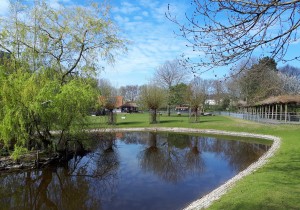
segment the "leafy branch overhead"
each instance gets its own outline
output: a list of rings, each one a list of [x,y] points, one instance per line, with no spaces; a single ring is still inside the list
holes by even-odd
[[[96,71],[99,59],[105,59],[112,63],[117,49],[125,49],[125,45],[127,41],[118,37],[118,30],[115,24],[111,20],[109,16],[110,6],[104,4],[100,5],[96,4],[87,7],[79,6],[69,8],[61,7],[58,9],[54,9],[48,6],[45,1],[35,1],[34,7],[27,7],[26,5],[14,4],[10,5],[12,9],[10,17],[1,19],[0,44],[0,48],[5,51],[10,53],[14,58],[26,60],[32,64],[32,71],[37,71],[42,66],[54,67],[62,76],[63,83],[68,75],[81,74]]]
[[[300,0],[285,0],[281,1],[277,0],[264,0],[260,1],[248,0],[231,0],[227,1],[221,0],[192,0],[191,4],[194,10],[192,13],[187,13],[185,22],[177,19],[172,13],[171,6],[166,14],[168,19],[178,25],[178,34],[186,39],[190,43],[186,45],[199,54],[199,60],[195,61],[191,61],[192,59],[186,58],[184,62],[186,64],[190,63],[192,68],[203,67],[210,69],[217,66],[229,65],[246,58],[250,59],[257,51],[263,57],[267,56],[273,58],[277,61],[281,61],[300,60],[300,53],[289,58],[285,58],[291,44],[298,42],[300,38],[298,31],[300,24],[300,17],[299,12],[300,4]]]

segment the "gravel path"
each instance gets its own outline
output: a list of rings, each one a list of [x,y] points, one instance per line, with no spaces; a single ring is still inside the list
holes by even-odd
[[[215,130],[205,129],[176,128],[171,128],[154,127],[150,128],[120,128],[100,130],[99,129],[95,130],[91,130],[92,132],[103,131],[110,132],[115,131],[113,132],[122,131],[161,131],[174,132],[197,133],[209,134],[224,135],[234,136],[249,137],[260,138],[269,140],[273,141],[271,148],[255,162],[251,164],[248,168],[242,171],[238,174],[229,180],[225,183],[209,193],[188,205],[184,210],[188,210],[203,209],[208,207],[215,201],[221,198],[222,194],[223,195],[231,189],[237,181],[248,175],[252,173],[265,164],[269,158],[273,156],[275,152],[280,146],[280,142],[281,142],[280,138],[274,136],[268,135],[264,135],[254,134],[242,132],[232,132]]]

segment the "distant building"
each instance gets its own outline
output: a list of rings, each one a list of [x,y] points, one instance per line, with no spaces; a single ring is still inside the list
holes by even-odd
[[[212,99],[207,99],[206,101],[205,99],[205,104],[210,105],[217,105],[216,100]]]
[[[138,107],[136,103],[132,102],[127,102],[121,106],[121,112],[125,112],[129,113],[138,112]]]
[[[189,111],[189,107],[187,106],[176,106],[175,109],[175,111]]]

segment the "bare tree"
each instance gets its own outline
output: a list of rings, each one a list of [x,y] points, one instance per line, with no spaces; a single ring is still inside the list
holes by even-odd
[[[125,100],[130,101],[136,101],[138,97],[139,91],[139,86],[137,85],[126,85],[128,86],[124,86],[120,87],[120,93],[123,97],[124,95]]]
[[[299,54],[291,58],[285,58],[285,56],[290,44],[299,41],[299,34],[297,31],[300,25],[300,18],[299,14],[300,0],[287,1],[273,0],[252,1],[248,0],[230,0],[226,1],[222,0],[192,0],[191,5],[195,8],[193,12],[186,14],[186,22],[179,21],[172,13],[169,8],[167,15],[166,13],[167,18],[175,23],[179,26],[179,34],[189,41],[187,46],[200,54],[197,63],[193,62],[189,62],[189,58],[185,59],[186,64],[190,63],[192,68],[203,67],[207,70],[217,66],[229,65],[246,58],[250,58],[258,50],[262,50],[262,57],[268,56],[278,61],[281,60],[285,61],[290,60],[300,60]],[[201,56],[204,52],[205,57]]]
[[[192,113],[190,114],[190,118],[191,122],[200,122],[199,116],[199,112],[201,112],[201,108],[205,107],[204,106],[205,101],[207,97],[207,85],[208,81],[206,80],[204,80],[198,77],[195,77],[191,82],[189,86],[188,95],[187,93],[189,104],[190,102],[190,106]]]
[[[154,81],[160,86],[164,88],[169,89],[173,86],[183,82],[185,82],[186,76],[187,78],[188,73],[185,68],[181,65],[179,60],[177,59],[171,61],[167,61],[162,65],[160,66],[156,69],[154,77]]]
[[[167,61],[162,65],[156,69],[154,76],[154,81],[160,86],[167,89],[170,96],[171,88],[171,87],[175,86],[181,83],[185,82],[185,80],[188,75],[188,73],[185,67],[181,65],[180,60],[176,59],[172,61]],[[168,116],[170,116],[171,97],[169,97],[168,104]]]
[[[288,64],[284,66],[280,68],[279,67],[279,71],[287,75],[288,76],[294,76],[300,79],[300,68],[298,67],[292,66]]]
[[[283,94],[289,94],[296,95],[300,94],[300,78],[294,75],[289,75],[279,72],[278,75],[280,80],[281,88]]]
[[[221,102],[223,98],[224,100],[225,92],[225,86],[224,81],[214,80],[212,80],[211,83],[212,88],[212,92],[211,94],[212,100],[213,98],[218,106]]]

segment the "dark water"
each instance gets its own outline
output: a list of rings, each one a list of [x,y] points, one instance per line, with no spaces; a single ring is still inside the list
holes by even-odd
[[[191,202],[211,191],[258,159],[270,146],[256,143],[248,143],[241,141],[224,140],[211,137],[203,137],[184,134],[130,132],[111,134],[106,136],[94,138],[84,143],[86,147],[92,148],[92,152],[82,157],[76,156],[67,163],[58,167],[49,167],[42,170],[4,175],[0,175],[0,209],[103,209],[107,210],[116,209],[121,210],[166,209],[181,209]]]

